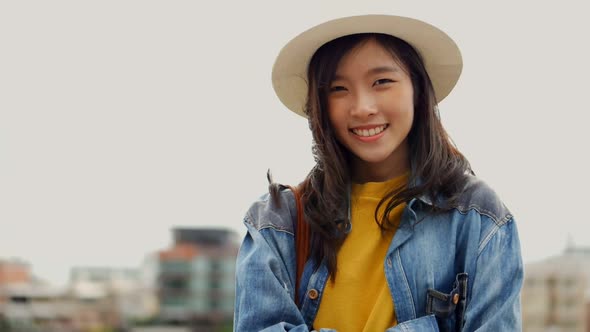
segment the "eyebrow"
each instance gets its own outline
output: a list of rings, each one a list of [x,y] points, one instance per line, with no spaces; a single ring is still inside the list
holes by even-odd
[[[398,72],[399,70],[399,68],[390,66],[381,66],[379,67],[375,67],[368,71],[368,74],[376,74],[388,72]]]
[[[378,66],[380,67],[375,67],[371,69],[367,72],[367,75],[372,75],[389,72],[400,72],[399,68],[391,66]],[[341,80],[345,78],[341,75],[335,74],[332,81]]]

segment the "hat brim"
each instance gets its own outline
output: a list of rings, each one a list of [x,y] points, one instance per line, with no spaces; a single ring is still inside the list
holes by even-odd
[[[456,84],[462,71],[462,59],[460,51],[456,44],[446,33],[435,27],[422,21],[405,17],[389,15],[363,15],[336,19],[323,23],[305,31],[294,38],[283,47],[276,59],[272,71],[272,82],[274,90],[281,101],[288,109],[300,115],[305,117],[304,108],[307,96],[307,71],[309,63],[313,55],[321,46],[330,41],[343,36],[359,33],[380,33],[392,35],[404,40],[414,47],[422,56],[427,71],[432,81],[437,102],[441,101],[449,94]]]

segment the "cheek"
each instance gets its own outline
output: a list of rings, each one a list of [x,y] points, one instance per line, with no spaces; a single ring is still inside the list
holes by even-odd
[[[337,134],[344,130],[347,131],[347,119],[346,114],[342,111],[342,107],[333,104],[329,104],[328,109],[328,113],[330,124],[334,130]]]
[[[413,103],[409,103],[405,109],[404,107],[404,111],[399,114],[399,118],[401,123],[403,123],[405,132],[406,130],[408,133],[413,125],[414,117],[414,110]]]
[[[403,93],[392,95],[386,102],[385,100],[385,105],[392,105],[391,110],[393,111],[389,114],[395,119],[402,123],[406,123],[409,122],[410,124],[413,122],[414,112],[414,107],[413,96],[410,90]]]
[[[340,117],[334,116],[335,117],[330,117],[330,122],[332,133],[333,138],[334,138],[340,143],[346,146],[347,139],[348,133],[348,127],[346,122]]]
[[[414,104],[411,100],[404,105],[403,106],[401,110],[400,108],[400,117],[404,117],[403,118],[408,120],[411,123],[413,121],[415,109],[414,111]]]

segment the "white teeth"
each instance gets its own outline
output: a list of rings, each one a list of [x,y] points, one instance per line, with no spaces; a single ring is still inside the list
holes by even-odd
[[[352,129],[353,133],[359,136],[366,137],[368,137],[376,135],[380,133],[385,129],[387,125],[383,125],[383,126],[372,128],[368,130],[366,129]]]

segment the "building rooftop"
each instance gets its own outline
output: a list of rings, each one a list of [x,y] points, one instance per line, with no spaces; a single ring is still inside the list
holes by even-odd
[[[237,235],[234,231],[222,228],[191,228],[177,227],[172,230],[174,242],[176,244],[190,243],[199,245],[200,246],[223,246],[235,244]]]

